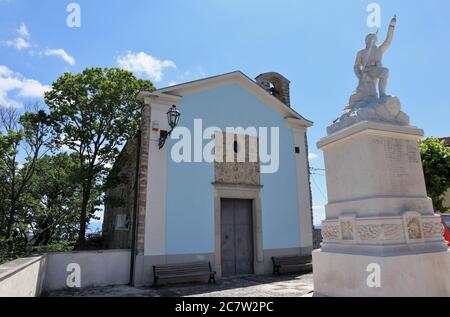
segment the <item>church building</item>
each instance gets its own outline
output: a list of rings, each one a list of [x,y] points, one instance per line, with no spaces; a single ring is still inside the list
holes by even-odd
[[[290,80],[275,72],[261,74],[253,80],[238,71],[172,86],[151,92],[143,91],[137,97],[143,104],[140,134],[127,142],[113,167],[110,177],[119,180],[106,193],[103,229],[105,249],[131,249],[131,263],[135,285],[150,285],[153,280],[152,265],[205,261],[209,261],[219,277],[247,274],[271,274],[273,256],[308,255],[312,253],[312,212],[308,153],[307,130],[313,123],[302,116],[290,106]]]

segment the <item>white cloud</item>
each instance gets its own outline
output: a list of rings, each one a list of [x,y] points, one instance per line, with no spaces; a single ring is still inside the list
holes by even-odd
[[[62,59],[70,65],[74,65],[75,63],[75,59],[71,56],[63,49],[47,49],[44,53],[45,56],[54,56],[58,57]]]
[[[32,46],[29,40],[31,36],[26,24],[22,22],[20,26],[16,31],[18,35],[17,39],[0,42],[7,46],[13,47],[18,50],[28,49],[32,47]],[[75,65],[75,59],[71,56],[63,49],[59,48],[60,49],[48,49],[43,52],[39,50],[37,52],[33,50],[29,50],[30,55],[33,56],[37,55],[40,56],[44,55],[45,56],[55,56],[62,59],[70,65]]]
[[[308,158],[309,160],[313,160],[319,157],[318,156],[318,155],[314,153],[309,153]]]
[[[4,43],[8,46],[9,46],[13,47],[18,50],[29,48],[31,45],[28,41],[20,37],[13,40],[9,40]]]
[[[49,86],[43,85],[38,81],[33,79],[23,79],[21,83],[20,92],[19,90],[18,96],[25,98],[38,98],[43,97],[45,92],[49,90],[50,88]]]
[[[3,65],[0,65],[0,77],[9,76],[13,73],[9,68]]]
[[[17,38],[13,40],[9,40],[4,42],[5,45],[13,47],[18,50],[22,50],[31,47],[31,45],[29,41],[30,35],[25,23],[22,22],[20,26],[17,30],[18,36]]]
[[[134,73],[138,76],[146,77],[150,79],[155,82],[160,82],[162,79],[164,70],[167,68],[177,68],[174,62],[170,60],[160,60],[154,57],[143,52],[135,53],[128,51],[125,56],[118,56],[117,61],[118,66],[126,70],[128,70]]]
[[[16,99],[19,98],[42,98],[46,91],[50,90],[49,86],[41,84],[39,81],[33,79],[25,78],[22,74],[13,71],[6,66],[0,64],[0,105],[5,107],[9,106],[16,107],[21,107],[22,103]],[[14,94],[14,96],[10,95]]]
[[[17,31],[20,37],[21,36],[23,38],[28,39],[30,38],[30,34],[26,25],[22,22],[18,30]]]

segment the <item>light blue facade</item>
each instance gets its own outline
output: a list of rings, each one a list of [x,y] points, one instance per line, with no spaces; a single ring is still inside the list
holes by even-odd
[[[186,127],[192,132],[194,128],[194,119],[203,119],[203,128],[214,126],[225,130],[226,127],[280,127],[280,161],[278,173],[270,174],[261,174],[261,182],[263,186],[261,193],[261,198],[263,233],[263,249],[279,249],[300,247],[299,234],[298,194],[296,177],[296,168],[293,135],[290,129],[286,128],[283,116],[243,87],[238,84],[231,84],[183,95],[180,107],[182,114],[180,125]],[[215,236],[214,231],[214,189],[212,183],[214,179],[214,163],[175,163],[168,154],[166,210],[166,254],[183,254],[214,253]],[[170,139],[167,146],[169,150],[176,141]]]

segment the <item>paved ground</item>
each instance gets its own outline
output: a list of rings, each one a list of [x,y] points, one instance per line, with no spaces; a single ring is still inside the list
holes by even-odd
[[[274,276],[247,276],[228,278],[219,280],[216,285],[210,284],[190,284],[172,285],[155,288],[135,288],[127,286],[116,286],[84,289],[77,291],[61,291],[48,294],[48,296],[55,297],[163,297],[167,296],[174,297],[181,297],[185,296],[190,297],[307,297],[312,296],[313,288],[313,283],[312,274],[299,275]]]

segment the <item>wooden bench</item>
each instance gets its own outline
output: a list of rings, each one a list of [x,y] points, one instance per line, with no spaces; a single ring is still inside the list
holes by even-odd
[[[195,262],[191,263],[168,264],[160,265],[153,265],[154,281],[154,285],[158,285],[158,279],[166,279],[185,278],[192,277],[209,276],[208,284],[212,282],[216,283],[215,278],[216,272],[212,270],[210,262]]]
[[[286,256],[284,257],[272,257],[273,269],[273,274],[280,275],[280,268],[289,268],[291,272],[312,272],[312,256]]]

